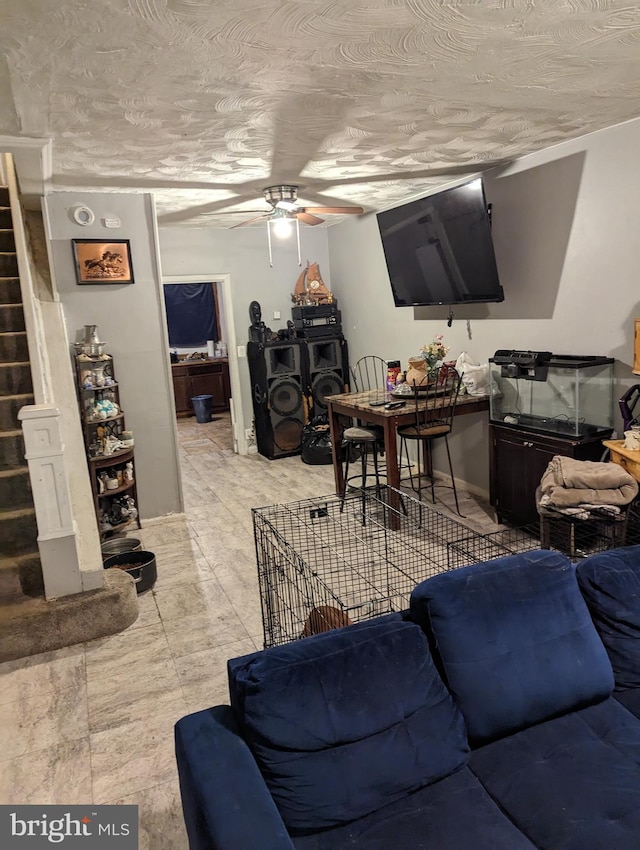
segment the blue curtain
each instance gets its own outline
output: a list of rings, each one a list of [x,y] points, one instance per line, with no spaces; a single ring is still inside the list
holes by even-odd
[[[212,283],[196,283],[192,284],[164,284],[164,292],[170,347],[203,347],[209,339],[218,340],[218,330],[216,324],[215,306]]]

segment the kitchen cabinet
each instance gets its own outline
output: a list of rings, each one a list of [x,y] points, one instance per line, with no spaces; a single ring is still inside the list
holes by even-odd
[[[176,412],[178,416],[194,415],[191,398],[198,395],[211,395],[213,413],[230,410],[230,388],[228,359],[224,358],[216,358],[205,361],[184,361],[172,365],[172,372]]]
[[[573,438],[539,433],[505,425],[490,424],[490,500],[496,511],[498,521],[516,525],[527,525],[537,523],[539,519],[535,501],[535,493],[550,460],[557,454],[579,460],[599,461],[604,451],[601,438],[577,440]]]

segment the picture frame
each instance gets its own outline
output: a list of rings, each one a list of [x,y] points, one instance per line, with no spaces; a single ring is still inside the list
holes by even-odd
[[[129,240],[79,239],[71,239],[72,243],[77,285],[134,284],[134,279]]]

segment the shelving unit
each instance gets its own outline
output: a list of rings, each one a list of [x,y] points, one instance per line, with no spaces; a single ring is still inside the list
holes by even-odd
[[[95,508],[101,538],[107,538],[115,533],[125,530],[133,524],[140,528],[133,442],[125,426],[125,416],[120,406],[119,385],[115,377],[112,356],[107,354],[94,355],[77,354],[75,358],[76,376],[81,418]],[[111,405],[117,406],[112,412],[108,411]]]

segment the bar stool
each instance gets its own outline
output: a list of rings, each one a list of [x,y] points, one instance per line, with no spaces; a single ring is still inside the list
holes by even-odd
[[[434,440],[444,438],[457,514],[464,518],[460,510],[447,437],[451,432],[453,419],[461,382],[461,377],[454,367],[444,365],[439,369],[437,378],[428,385],[414,386],[415,424],[398,427],[397,432],[401,439],[400,459],[405,452],[409,466],[411,486],[421,501],[422,489],[422,478],[426,476],[430,479],[432,502],[435,502],[434,479],[431,452],[431,445]],[[417,474],[415,482],[407,446],[410,442],[417,443]]]
[[[384,447],[384,439],[383,430],[379,426],[355,424],[345,429],[342,435],[346,458],[344,470],[344,485],[340,496],[341,500],[340,511],[342,511],[349,483],[350,454],[360,451],[361,465],[360,474],[351,478],[359,481],[358,487],[362,492],[363,512],[365,504],[365,491],[368,475],[368,456],[372,457],[376,492],[380,493],[380,473],[377,455],[382,452]],[[369,355],[359,359],[351,370],[352,384],[356,392],[363,392],[373,390],[386,390],[387,363],[383,358],[373,355]]]

